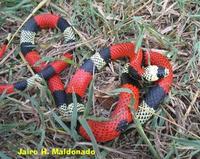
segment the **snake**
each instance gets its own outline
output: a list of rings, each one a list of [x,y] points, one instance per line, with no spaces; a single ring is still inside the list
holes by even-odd
[[[132,42],[127,42],[115,44],[101,49],[94,54],[88,59],[87,58],[72,76],[69,82],[65,88],[59,75],[70,64],[65,61],[68,60],[72,60],[76,51],[73,49],[65,53],[55,60],[49,63],[44,62],[36,49],[35,41],[35,37],[40,30],[45,29],[58,29],[61,31],[64,38],[64,43],[73,45],[76,41],[75,33],[73,28],[68,21],[61,17],[61,16],[50,13],[43,13],[32,17],[26,22],[22,29],[20,39],[20,45],[21,51],[25,59],[35,72],[34,76],[12,84],[0,84],[0,94],[10,94],[15,93],[33,88],[37,82],[40,82],[46,80],[55,102],[58,111],[62,118],[67,120],[70,122],[75,106],[79,116],[84,117],[85,106],[83,99],[87,92],[89,86],[96,73],[100,71],[112,61],[119,60],[123,58],[128,58],[129,62],[122,69],[120,77],[121,84],[121,88],[128,90],[120,92],[118,101],[116,106],[112,112],[109,119],[105,121],[101,121],[94,119],[86,119],[87,123],[93,134],[97,142],[105,142],[113,140],[126,130],[129,124],[136,118],[140,121],[141,124],[145,124],[153,115],[157,110],[161,102],[162,102],[169,92],[173,81],[173,73],[172,66],[168,58],[159,52],[151,51],[145,51],[141,48],[136,51],[136,45]],[[140,102],[140,81],[147,81],[154,84],[148,89],[148,91]],[[91,140],[89,134],[80,123],[76,129],[81,136],[87,140]],[[0,50],[0,58],[2,58],[7,49],[8,39],[6,39]],[[77,102],[72,101],[75,94]]]

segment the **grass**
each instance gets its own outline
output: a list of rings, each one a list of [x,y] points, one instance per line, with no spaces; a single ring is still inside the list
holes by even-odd
[[[87,130],[92,139],[91,143],[84,141],[77,133],[73,126],[76,126],[77,115],[75,109],[73,115],[73,123],[71,128],[61,120],[54,110],[55,106],[53,99],[45,84],[39,85],[33,90],[17,94],[7,95],[4,94],[0,96],[0,158],[15,158],[18,148],[34,148],[39,149],[43,147],[51,148],[54,147],[87,149],[88,148],[95,148],[99,158],[156,158],[154,157],[168,159],[174,158],[187,159],[189,158],[194,159],[200,157],[200,107],[199,103],[200,81],[200,41],[199,37],[200,29],[200,22],[199,24],[200,12],[199,10],[200,4],[199,0],[142,0],[144,1],[134,0],[121,1],[115,0],[104,0],[100,1],[84,0],[67,1],[63,0],[53,0],[36,11],[39,13],[51,11],[62,16],[70,21],[73,26],[77,31],[76,53],[75,54],[76,60],[73,62],[71,67],[62,73],[62,77],[63,81],[66,85],[72,75],[85,59],[89,58],[95,51],[114,43],[129,41],[135,41],[138,48],[142,46],[145,49],[153,48],[164,53],[170,57],[173,65],[174,75],[174,82],[171,91],[165,101],[153,118],[142,127],[136,123],[129,126],[129,129],[118,138],[108,143],[102,144],[96,142],[85,120],[79,119],[80,122]],[[0,2],[0,42],[4,41],[10,29],[13,34],[39,4],[40,0],[5,0]],[[96,118],[109,116],[110,110],[106,109],[102,110],[102,106],[97,103],[103,100],[98,97],[94,100],[93,93],[102,95],[102,92],[109,92],[108,86],[116,88],[119,84],[119,74],[122,62],[118,61],[110,64],[108,68],[99,73],[95,77],[94,82],[90,87],[86,115],[92,111]],[[1,83],[11,83],[31,76],[31,72],[27,65],[20,57],[19,39],[20,33],[17,33],[10,45],[6,56],[0,63],[0,77]],[[41,32],[37,38],[38,49],[46,61],[51,61],[55,56],[70,48],[61,45],[62,38],[58,32],[52,30],[51,33],[45,32]],[[76,97],[72,98],[76,104]]]

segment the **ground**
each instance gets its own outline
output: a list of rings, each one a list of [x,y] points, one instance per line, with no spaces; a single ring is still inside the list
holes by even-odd
[[[50,148],[55,147],[66,148],[94,148],[101,153],[96,155],[100,158],[163,158],[167,159],[176,158],[186,159],[191,158],[199,158],[200,154],[200,104],[199,99],[200,89],[200,42],[199,38],[200,30],[200,24],[199,20],[200,16],[200,0],[141,0],[127,0],[123,1],[117,0],[76,0],[72,1],[68,0],[52,0],[39,9],[36,13],[51,12],[60,15],[69,20],[72,25],[76,30],[77,37],[75,60],[72,66],[62,73],[63,82],[67,83],[74,72],[84,61],[102,47],[106,47],[114,43],[129,41],[135,42],[137,46],[146,49],[154,49],[168,56],[173,66],[174,76],[173,84],[170,92],[167,98],[161,105],[157,113],[142,128],[136,125],[139,129],[135,129],[135,125],[133,122],[127,131],[113,141],[104,144],[87,142],[71,131],[67,131],[67,127],[58,117],[55,112],[55,105],[52,97],[45,84],[39,85],[32,90],[16,94],[0,96],[0,158],[16,158],[16,151],[20,148],[40,149],[43,147]],[[19,27],[33,10],[39,4],[39,0],[5,0],[0,2],[0,40],[2,43],[7,36],[9,31],[13,34]],[[94,90],[96,98],[94,109],[95,115],[108,117],[109,113],[108,106],[116,101],[112,98],[107,98],[110,100],[104,101],[107,97],[101,92],[107,92],[119,86],[119,76],[118,72],[121,66],[125,62],[118,61],[112,63],[100,73],[96,75],[94,85]],[[31,76],[32,72],[20,54],[19,40],[20,32],[18,32],[10,44],[6,54],[0,62],[0,83],[9,83],[21,80]],[[46,61],[53,60],[58,55],[71,48],[62,45],[62,35],[57,31],[51,30],[39,32],[37,39],[38,49]],[[24,158],[35,158],[32,156],[22,156]],[[102,107],[101,101],[106,105]],[[145,131],[145,135],[141,133],[141,131]]]

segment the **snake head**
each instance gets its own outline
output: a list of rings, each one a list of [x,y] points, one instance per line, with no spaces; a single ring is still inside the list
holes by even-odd
[[[143,78],[148,81],[151,82],[153,82],[165,77],[169,75],[169,69],[159,66],[154,65],[150,65],[146,67],[145,70],[144,75],[143,73]]]

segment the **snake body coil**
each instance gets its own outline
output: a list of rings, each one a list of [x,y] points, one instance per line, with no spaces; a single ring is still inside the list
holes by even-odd
[[[66,90],[62,83],[58,74],[69,65],[62,59],[72,59],[72,55],[73,51],[64,54],[61,60],[54,61],[47,65],[47,64],[43,62],[38,65],[37,62],[41,60],[39,53],[35,49],[35,43],[34,39],[36,34],[40,29],[59,28],[63,34],[66,43],[75,42],[75,36],[73,30],[67,21],[58,16],[50,14],[42,14],[33,17],[26,23],[22,30],[20,43],[21,47],[21,51],[27,61],[37,74],[30,78],[13,84],[0,85],[0,93],[12,93],[16,91],[21,91],[33,87],[35,83],[44,79],[48,81],[48,86],[52,93],[60,113],[66,118],[70,118],[73,111],[74,105],[72,98],[72,94],[75,93],[77,100],[77,112],[80,113],[84,112],[85,105],[82,100],[93,77],[94,73],[99,71],[113,60],[116,60],[125,57],[129,58],[130,64],[125,67],[121,76],[121,87],[129,89],[132,92],[124,92],[120,93],[118,103],[111,115],[110,119],[107,121],[103,121],[87,120],[88,123],[95,137],[98,142],[104,142],[109,141],[119,136],[121,132],[125,131],[129,123],[133,121],[133,116],[131,112],[130,107],[136,110],[136,117],[141,121],[139,122],[144,123],[150,118],[169,91],[172,82],[173,74],[171,65],[166,57],[159,53],[155,52],[145,52],[140,50],[136,53],[134,43],[126,43],[116,44],[103,49],[96,53],[81,66],[75,73],[68,84]],[[145,79],[149,81],[156,81],[153,87],[151,87],[141,103],[139,105],[139,95],[138,80]],[[89,136],[81,125],[77,129],[81,136],[82,136],[88,140],[90,140]],[[5,42],[0,53],[0,58],[2,57],[6,49],[7,42]],[[130,105],[132,98],[134,99],[134,104]],[[148,63],[150,60],[150,67]]]

